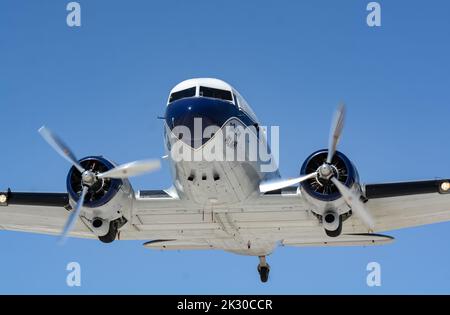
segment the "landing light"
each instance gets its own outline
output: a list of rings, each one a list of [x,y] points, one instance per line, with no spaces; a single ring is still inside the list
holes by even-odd
[[[7,196],[4,194],[0,194],[0,204],[2,204],[6,203],[7,199]]]
[[[448,192],[450,189],[450,183],[446,181],[447,182],[442,182],[440,186],[442,192]]]

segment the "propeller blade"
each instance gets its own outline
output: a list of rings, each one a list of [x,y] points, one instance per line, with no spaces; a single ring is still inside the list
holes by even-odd
[[[142,160],[140,161],[136,161],[120,165],[110,170],[103,173],[97,174],[97,178],[126,178],[139,175],[144,173],[153,171],[158,169],[162,166],[159,160]]]
[[[291,179],[279,179],[267,181],[260,184],[259,188],[262,193],[275,190],[280,189],[294,185],[314,177],[318,174],[315,172],[310,174],[303,176]]]
[[[70,214],[68,219],[64,227],[60,236],[60,244],[64,243],[67,237],[67,236],[73,227],[77,220],[82,207],[84,203],[84,200],[88,190],[88,186],[84,186],[80,197],[75,208]]]
[[[336,186],[346,202],[350,206],[352,210],[361,220],[369,229],[373,230],[374,226],[374,221],[370,213],[361,201],[359,195],[340,182],[336,177],[332,177],[331,180]]]
[[[332,160],[336,150],[342,131],[344,125],[345,111],[345,107],[342,103],[336,111],[330,132],[328,150],[327,163],[330,164]]]
[[[86,170],[78,163],[78,161],[73,153],[65,143],[57,136],[51,132],[52,131],[43,125],[38,131],[47,143],[59,154],[68,161],[74,166],[82,173]]]

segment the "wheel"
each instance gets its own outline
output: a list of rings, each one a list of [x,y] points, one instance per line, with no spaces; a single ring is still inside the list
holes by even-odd
[[[330,237],[337,237],[341,234],[342,230],[342,216],[339,216],[339,224],[337,229],[333,231],[332,231],[325,229],[325,233]]]
[[[103,242],[104,243],[109,243],[113,242],[116,238],[118,231],[116,226],[114,222],[110,222],[110,225],[109,230],[107,234],[103,236],[99,236],[99,240]]]
[[[265,283],[266,282],[267,282],[269,277],[270,267],[269,265],[265,266],[262,266],[258,265],[258,271],[260,275],[261,282]]]

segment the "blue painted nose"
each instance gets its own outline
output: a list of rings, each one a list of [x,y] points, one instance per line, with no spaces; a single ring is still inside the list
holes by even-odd
[[[238,117],[240,113],[239,109],[231,102],[221,100],[212,98],[198,97],[191,97],[178,100],[171,103],[167,106],[165,117],[167,125],[176,135],[180,140],[194,148],[198,148],[204,144],[209,140],[211,135],[204,135],[205,129],[212,126],[220,128],[224,125],[226,121],[233,117]]]

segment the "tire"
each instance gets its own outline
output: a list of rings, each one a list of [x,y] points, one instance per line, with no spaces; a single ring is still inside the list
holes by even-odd
[[[261,282],[266,283],[268,281],[270,268],[267,266],[262,267],[258,265],[258,270],[260,277]]]

